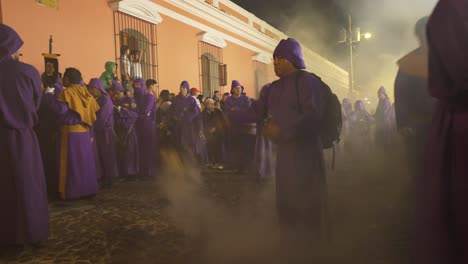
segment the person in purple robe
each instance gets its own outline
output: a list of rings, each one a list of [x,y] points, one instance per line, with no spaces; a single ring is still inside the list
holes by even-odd
[[[361,159],[366,157],[370,152],[371,148],[371,125],[373,124],[374,120],[373,116],[366,111],[365,103],[361,100],[357,100],[354,105],[354,110],[350,116],[350,144],[353,157]]]
[[[224,138],[226,133],[227,125],[226,119],[222,111],[214,107],[215,100],[208,98],[205,101],[205,108],[202,114],[204,133],[207,139],[206,144],[208,156],[208,167],[216,169],[223,169],[224,155]]]
[[[58,191],[61,199],[67,200],[80,198],[95,195],[98,190],[96,164],[92,134],[91,129],[96,120],[96,114],[100,109],[99,105],[95,99],[89,92],[86,87],[79,85],[82,79],[81,74],[76,68],[67,68],[63,77],[63,84],[66,88],[55,99],[54,92],[54,88],[47,88],[44,98],[51,109],[61,117],[61,126],[58,141],[58,170],[59,174],[58,185]]]
[[[19,51],[24,42],[12,28],[0,23],[0,163],[0,169],[2,173],[0,180],[0,209],[2,213],[0,220],[0,245],[23,245],[39,243],[48,239],[49,233],[49,220],[46,183],[38,140],[33,129],[38,122],[37,111],[41,96],[41,78],[38,72],[33,66],[18,61],[13,57],[18,57]]]
[[[184,157],[194,159],[195,157],[195,143],[196,137],[200,137],[203,131],[195,131],[195,122],[200,112],[195,99],[190,94],[190,87],[188,81],[183,81],[180,86],[180,92],[174,99],[171,108],[171,114],[174,121],[174,138],[176,143],[176,147],[179,153]]]
[[[199,109],[199,113],[194,120],[194,125],[193,127],[194,131],[194,135],[198,135],[196,134],[200,132],[200,136],[195,136],[195,140],[194,145],[195,143],[194,153],[197,160],[200,165],[205,165],[208,161],[208,155],[206,145],[207,144],[205,135],[204,134],[203,119],[202,112],[204,109],[203,101],[199,99],[199,95],[200,91],[198,88],[192,87],[190,90],[190,94],[195,100]]]
[[[155,119],[156,111],[156,99],[155,97],[157,81],[152,79],[146,80],[146,93],[141,97],[139,106],[137,104],[138,114],[138,118],[135,127],[138,137],[140,169],[139,176],[146,180],[156,176],[156,170],[159,163],[159,153],[157,149],[157,141],[156,118]]]
[[[39,107],[38,114],[39,121],[35,128],[35,132],[38,138],[41,152],[46,179],[49,198],[54,199],[56,198],[58,187],[57,185],[58,181],[58,176],[56,172],[57,155],[56,154],[57,135],[60,127],[60,121],[59,116],[52,111],[44,101],[42,101]],[[57,97],[63,89],[61,82],[61,76],[59,75],[55,83],[52,87],[55,88],[54,92],[54,96]],[[44,73],[42,76],[42,81],[43,87],[48,87],[47,75]]]
[[[229,127],[227,152],[228,150],[228,158],[231,165],[238,173],[242,173],[251,172],[254,163],[253,163],[256,139],[255,134],[250,133],[252,125],[256,120],[255,116],[252,116],[252,111],[249,98],[245,95],[240,95],[244,89],[241,83],[237,80],[233,80],[231,86],[231,96],[227,98],[224,104],[225,111],[224,112],[228,121]]]
[[[255,109],[257,116],[257,120],[255,156],[256,169],[260,180],[274,179],[275,163],[275,153],[273,143],[270,139],[263,134],[263,129],[265,121],[268,116],[268,111],[266,103],[268,102],[268,97],[270,92],[271,84],[268,84],[261,88],[259,99],[255,104]]]
[[[141,102],[140,102],[143,96],[147,93],[146,86],[146,81],[142,79],[138,78],[134,80],[132,84],[133,90],[133,97],[137,105],[137,106],[141,104]]]
[[[393,108],[388,95],[383,85],[378,91],[379,102],[374,116],[375,122],[375,144],[378,149],[388,152],[394,147],[394,140],[395,130],[393,115]]]
[[[173,134],[173,120],[171,117],[171,108],[172,104],[170,98],[170,94],[168,90],[161,90],[157,104],[156,120],[157,126],[157,130],[158,139],[157,137],[158,146],[161,152],[168,150],[173,149],[175,145]]]
[[[349,152],[350,148],[350,126],[351,126],[350,122],[350,118],[353,111],[353,107],[350,99],[346,98],[345,97],[342,101],[342,127],[340,144],[340,149],[344,151],[345,152]]]
[[[321,239],[325,218],[323,213],[326,203],[326,183],[323,150],[319,135],[321,121],[325,107],[325,95],[326,89],[319,78],[314,74],[304,71],[305,65],[300,44],[295,39],[290,38],[286,40],[282,39],[274,51],[274,66],[275,72],[279,79],[271,84],[266,103],[268,116],[264,132],[277,146],[276,173],[276,199],[281,235],[282,249],[292,257],[303,258],[310,252],[315,242]]]
[[[431,15],[427,25],[427,35],[429,55],[429,71],[428,82],[429,92],[437,101],[434,111],[429,137],[426,166],[417,181],[416,186],[418,193],[417,222],[420,254],[417,256],[416,263],[432,264],[453,263],[468,263],[468,212],[467,208],[468,192],[468,69],[468,3],[463,0],[440,0]]]
[[[104,84],[101,79],[95,78],[90,80],[88,90],[96,99],[101,109],[97,113],[97,119],[93,126],[94,138],[96,145],[97,152],[96,155],[97,164],[104,187],[111,186],[112,182],[118,175],[116,155],[116,148],[114,140],[114,132],[113,128],[114,124],[114,105],[109,95],[105,89]]]
[[[122,179],[134,180],[138,174],[140,169],[139,150],[138,137],[135,129],[135,125],[138,118],[138,110],[134,99],[123,94],[125,90],[119,82],[114,81],[111,88],[112,91],[115,96],[114,101],[115,114],[114,117],[114,128],[117,139],[117,159],[119,175]]]
[[[428,51],[426,33],[426,26],[428,17],[424,17],[417,22],[415,28],[415,34],[419,41],[420,45],[417,49],[411,52],[398,61],[399,69],[395,80],[394,89],[394,94],[395,100],[394,107],[397,130],[402,135],[407,154],[408,163],[413,180],[422,172],[424,164],[424,157],[425,147],[429,133],[435,101],[430,95],[427,87],[428,71]]]

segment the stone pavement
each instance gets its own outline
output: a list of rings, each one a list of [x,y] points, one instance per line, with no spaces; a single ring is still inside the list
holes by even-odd
[[[274,242],[273,228],[274,208],[272,201],[274,187],[272,183],[260,183],[247,176],[221,172],[202,173],[196,196],[184,187],[175,186],[183,195],[163,197],[157,182],[147,181],[122,182],[102,191],[93,199],[51,204],[50,211],[51,235],[49,241],[37,248],[0,248],[0,263],[74,263],[78,264],[91,263],[133,263],[137,264],[156,263],[166,264],[179,263],[271,263],[272,257],[261,260],[252,256],[272,253]],[[332,238],[327,248],[327,260],[319,263],[393,264],[409,264],[409,208],[407,200],[407,179],[404,172],[388,167],[383,160],[372,163],[347,162],[337,158],[337,170],[328,175],[330,215],[332,226]],[[246,256],[240,260],[239,255]]]

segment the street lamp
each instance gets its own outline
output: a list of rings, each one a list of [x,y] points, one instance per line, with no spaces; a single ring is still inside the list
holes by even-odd
[[[361,37],[368,39],[372,38],[372,34],[368,32],[361,34],[360,28],[356,28],[353,32],[352,18],[351,15],[348,15],[348,26],[345,32],[345,40],[339,42],[342,43],[346,43],[347,47],[349,51],[349,89],[351,93],[354,89],[354,77],[353,56],[353,49],[354,43],[358,43],[361,41]]]

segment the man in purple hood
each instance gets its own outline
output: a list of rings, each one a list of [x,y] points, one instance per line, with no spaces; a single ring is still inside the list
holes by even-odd
[[[227,148],[228,152],[228,158],[232,166],[240,173],[246,172],[252,168],[255,149],[255,141],[256,139],[255,134],[249,134],[251,129],[252,124],[256,121],[250,107],[250,100],[246,95],[242,95],[244,88],[240,82],[233,79],[231,87],[231,96],[227,98],[224,104],[224,108],[225,114],[228,120],[229,129],[228,132],[228,144]]]
[[[135,126],[138,138],[139,146],[139,151],[140,169],[139,176],[145,179],[156,177],[156,169],[159,162],[156,138],[156,121],[155,117],[156,113],[156,99],[154,95],[156,92],[156,87],[157,81],[152,79],[146,80],[146,92],[139,98],[139,102],[137,105],[138,118]],[[145,89],[143,86],[139,89]]]
[[[311,250],[311,243],[316,242],[321,237],[325,218],[323,214],[326,203],[326,183],[323,150],[319,135],[320,125],[325,107],[324,97],[326,90],[321,81],[316,75],[301,70],[306,68],[300,44],[291,37],[286,40],[281,40],[274,52],[274,66],[275,72],[279,79],[271,84],[266,102],[268,117],[268,122],[264,128],[265,132],[277,145],[276,176],[276,189],[277,207],[281,232],[281,240],[284,248],[290,255],[299,258],[305,257]],[[289,253],[288,249],[294,251]]]
[[[138,138],[135,127],[135,124],[138,118],[138,110],[134,99],[124,95],[124,88],[119,82],[114,81],[111,89],[117,97],[114,98],[115,112],[115,130],[117,137],[117,157],[119,173],[119,176],[125,178],[130,179],[130,178],[138,175],[140,168],[139,149]]]
[[[374,116],[375,120],[375,141],[376,147],[388,153],[394,147],[395,129],[395,122],[393,112],[394,110],[391,103],[386,91],[382,85],[378,91],[379,102]]]
[[[195,158],[195,147],[196,138],[201,136],[202,131],[195,131],[196,119],[200,112],[200,110],[194,98],[190,94],[190,86],[187,81],[183,81],[180,86],[180,92],[174,99],[171,109],[171,114],[174,120],[174,133],[178,151],[182,154],[189,154],[191,159]]]
[[[4,24],[0,24],[0,157],[0,169],[2,173],[0,180],[0,209],[2,213],[0,220],[0,245],[11,244],[24,244],[35,243],[47,240],[49,233],[47,194],[45,178],[38,141],[32,128],[38,123],[37,111],[41,95],[41,79],[38,71],[30,65],[19,62],[12,57],[18,57],[18,51],[24,43],[14,30]]]
[[[88,89],[93,96],[95,97],[101,109],[96,114],[97,118],[93,126],[94,137],[97,150],[97,155],[96,157],[98,170],[101,176],[104,187],[111,185],[113,179],[119,176],[118,175],[116,156],[116,147],[113,139],[114,113],[114,106],[110,97],[105,88],[103,81],[97,78],[94,78],[89,81]]]

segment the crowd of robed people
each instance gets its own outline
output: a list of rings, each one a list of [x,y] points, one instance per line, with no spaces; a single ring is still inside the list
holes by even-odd
[[[216,98],[204,99],[205,107],[195,98],[198,92],[185,81],[180,84],[180,93],[172,98],[166,90],[157,99],[155,93],[156,81],[136,78],[126,88],[115,79],[92,79],[85,85],[77,68],[68,68],[53,87],[41,87],[41,78],[36,69],[17,60],[22,41],[14,30],[1,23],[0,28],[0,123],[1,146],[0,164],[3,174],[1,178],[0,207],[5,214],[1,221],[0,244],[26,244],[46,240],[49,234],[47,188],[64,200],[94,195],[98,190],[98,179],[137,176],[143,178],[156,177],[161,166],[160,153],[163,148],[173,148],[180,154],[201,164],[211,163],[219,165],[227,160],[237,169],[250,168],[246,153],[264,158],[263,151],[276,147],[276,202],[283,246],[305,254],[310,251],[310,245],[322,232],[326,198],[326,183],[323,153],[323,120],[329,113],[330,92],[319,77],[306,71],[300,45],[292,38],[280,41],[273,54],[275,71],[279,79],[263,88],[257,101],[242,94],[242,85],[234,80],[230,96],[218,101],[219,108],[215,108]],[[414,256],[417,263],[468,263],[466,235],[468,214],[464,208],[467,168],[465,161],[467,140],[466,95],[466,52],[468,45],[468,15],[465,2],[454,0],[440,0],[429,20],[423,18],[415,27],[421,46],[400,60],[395,85],[395,115],[398,131],[404,136],[409,155],[416,199]],[[375,117],[387,111],[389,102],[381,89],[378,94],[385,104]],[[360,120],[359,114],[371,121],[371,115],[354,113],[349,120]],[[357,102],[354,112],[363,110],[362,102]],[[225,137],[211,136],[222,130]],[[252,134],[252,123],[257,123],[256,131]],[[217,146],[215,151],[210,150],[209,144]],[[259,172],[261,166],[254,166],[253,171]],[[222,156],[227,148],[228,158]],[[255,151],[255,145],[263,149]]]

